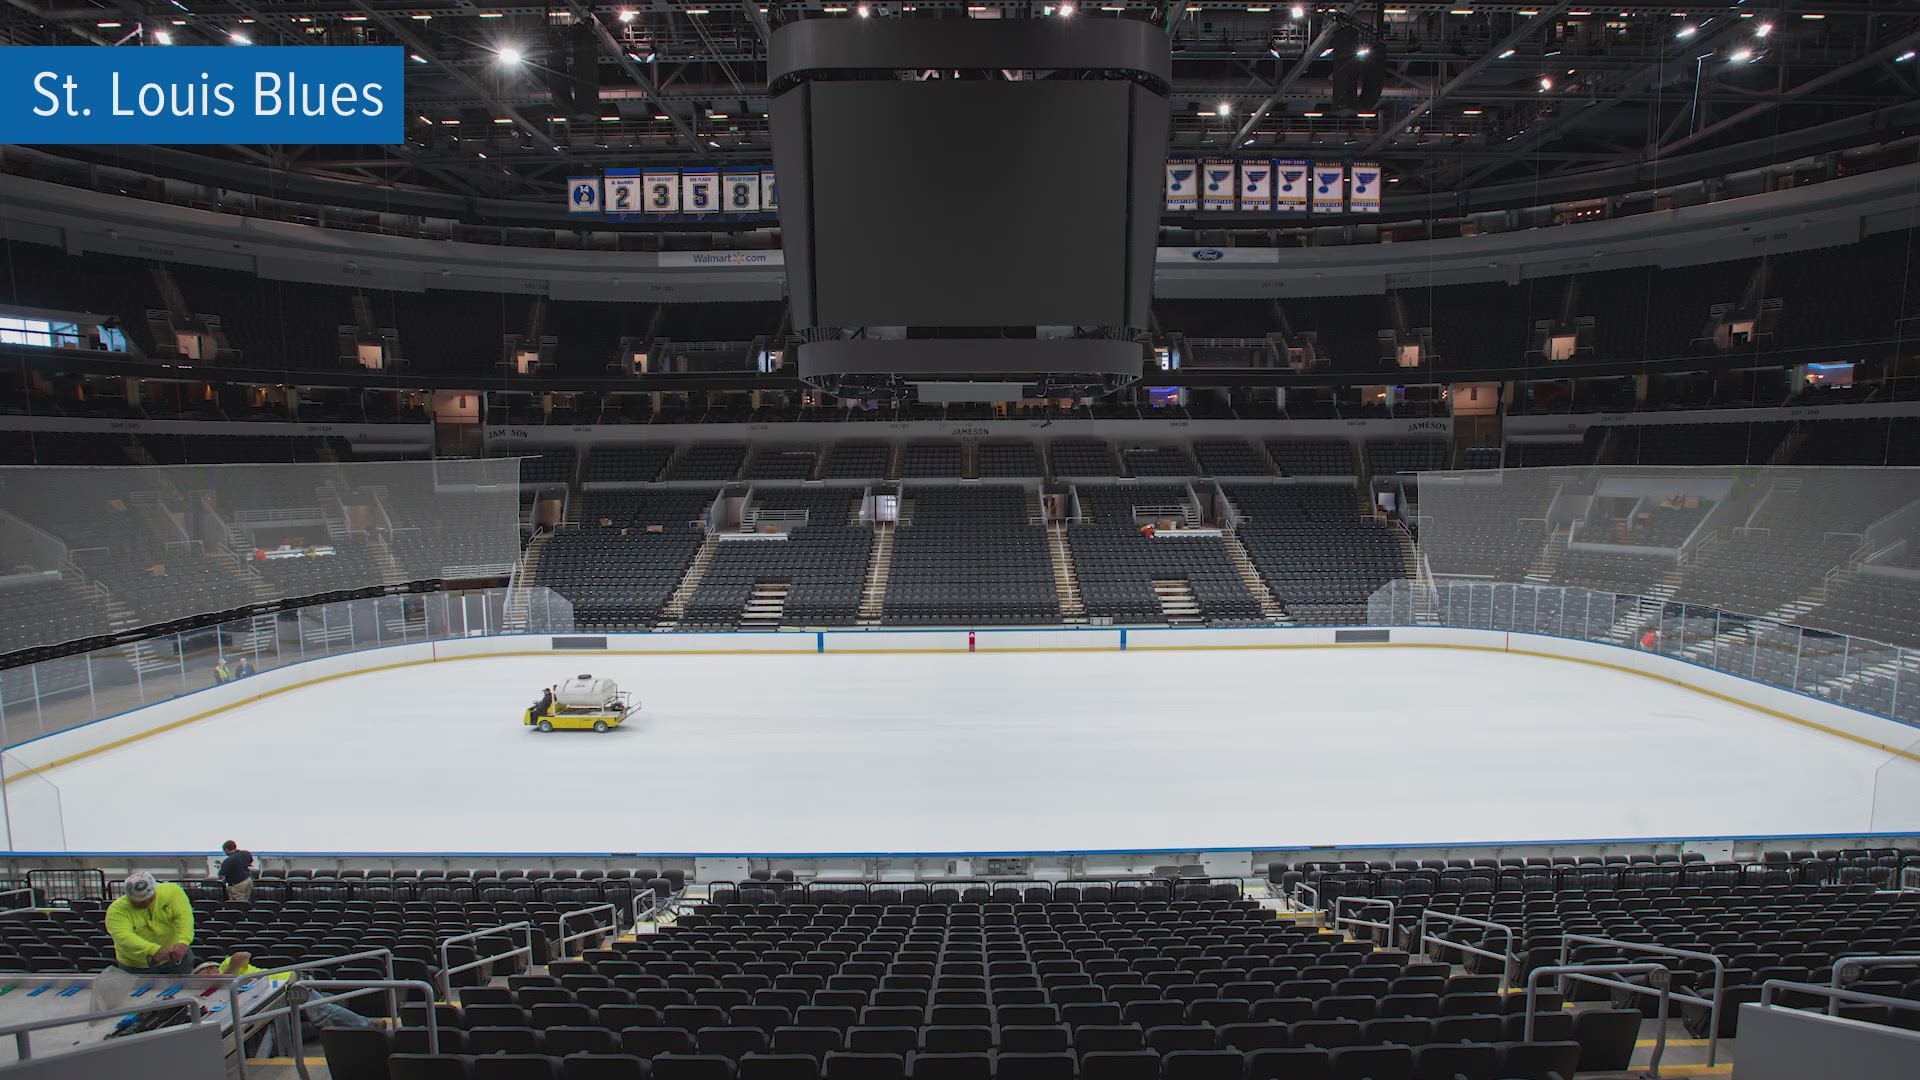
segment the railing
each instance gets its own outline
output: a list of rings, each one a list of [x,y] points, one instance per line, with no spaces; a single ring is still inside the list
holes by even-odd
[[[33,888],[19,888],[0,891],[0,903],[12,897],[23,896],[27,899],[25,904],[11,907],[0,908],[0,915],[12,914],[17,912],[34,910],[36,906],[36,896]]]
[[[1617,963],[1563,964],[1539,968],[1529,973],[1525,989],[1526,999],[1522,1042],[1534,1042],[1540,983],[1544,977],[1554,977],[1564,997],[1564,983],[1572,980],[1640,994],[1655,994],[1659,1002],[1655,1025],[1655,1041],[1649,1061],[1647,1077],[1657,1078],[1664,1051],[1672,997],[1669,987],[1671,970],[1665,965],[1657,963],[1622,964]],[[1648,982],[1644,984],[1603,977],[1602,973],[1648,976]]]
[[[1651,596],[1572,587],[1442,578],[1418,582],[1401,579],[1381,587],[1369,599],[1367,624],[1381,627],[1418,625],[1415,590],[1423,591],[1436,624],[1450,628],[1506,631],[1580,640],[1645,651],[1904,723],[1920,725],[1920,655],[1903,647],[1767,618]],[[1640,644],[1646,633],[1652,633],[1651,646]]]
[[[797,896],[812,904],[846,904],[931,902],[937,893],[949,893],[955,903],[1000,902],[993,894],[1005,889],[1058,891],[1071,889],[1089,893],[1105,889],[1106,896],[1085,895],[1085,899],[1100,901],[1113,899],[1160,903],[1204,898],[1194,894],[1194,890],[1206,890],[1209,895],[1224,885],[1232,885],[1235,899],[1244,897],[1244,879],[1236,877],[1169,877],[1143,876],[1110,878],[1018,879],[977,878],[898,881],[851,879],[713,881],[709,885],[709,900],[721,903],[775,903],[787,896]],[[901,898],[878,898],[876,894],[900,892]],[[1138,890],[1137,894],[1115,895],[1120,890]]]
[[[618,909],[614,904],[600,904],[561,913],[558,917],[557,924],[561,934],[554,943],[555,952],[562,957],[570,955],[570,946],[577,941],[585,941],[607,935],[617,934],[619,930],[617,917]],[[607,920],[604,924],[596,923],[581,931],[568,934],[567,927],[571,918],[592,916],[603,911]]]
[[[25,877],[28,887],[49,901],[85,899],[108,900],[111,895],[105,872],[96,868],[39,868],[27,870]]]
[[[232,1035],[239,1079],[245,1080],[247,1071],[245,1043],[248,1037],[247,1026],[258,1021],[271,1021],[274,1017],[289,1014],[289,1009],[258,1010],[243,1017],[240,1001],[241,986],[280,975],[290,975],[296,980],[301,972],[330,968],[357,960],[379,959],[384,962],[387,986],[396,986],[393,953],[387,948],[378,948],[370,950],[233,976],[228,983],[229,1014],[233,1019]],[[396,1018],[400,1015],[395,990],[387,989],[388,1015]],[[427,1001],[432,1002],[432,988],[424,982],[411,983],[427,992]],[[292,1052],[298,1057],[297,1040]]]
[[[440,1050],[440,1037],[437,1011],[434,1007],[434,988],[427,982],[415,980],[302,980],[297,975],[287,988],[288,1006],[279,1012],[287,1013],[294,1037],[291,1053],[295,1069],[302,1080],[310,1080],[307,1059],[300,1051],[298,1014],[321,1000],[332,1003],[383,991],[392,997],[399,991],[418,991],[426,1003],[425,1027],[429,1054],[438,1054]],[[304,994],[314,990],[345,992],[329,994],[325,999],[309,999]],[[243,1050],[239,1056],[242,1064],[239,1076],[245,1079]]]
[[[1835,987],[1781,980],[1768,980],[1762,984],[1758,1005],[1763,1008],[1775,1008],[1774,996],[1777,991],[1789,991],[1827,998],[1828,1002],[1828,1015],[1835,1015],[1839,1002],[1867,1004],[1896,1009],[1920,1010],[1920,1001],[1848,990]]]
[[[573,631],[573,605],[547,587],[523,588],[525,628],[505,624],[508,589],[375,595],[271,611],[236,611],[228,621],[186,626],[0,670],[0,742],[8,747],[217,686],[216,667],[224,660],[232,667],[244,659],[255,674],[308,660],[406,643],[516,633],[567,633]],[[255,619],[273,618],[276,632],[255,631]],[[132,662],[128,655],[135,650],[152,662]],[[401,626],[392,623],[397,609],[405,610]]]
[[[1384,946],[1391,947],[1398,906],[1389,899],[1348,896],[1341,896],[1334,900],[1331,910],[1331,925],[1337,930],[1349,927],[1364,927],[1368,929],[1368,940],[1374,940],[1371,931],[1380,929],[1385,932]],[[1385,908],[1387,913],[1384,923],[1341,914],[1348,905],[1358,908]]]
[[[1509,988],[1514,955],[1514,942],[1517,936],[1514,928],[1506,924],[1444,912],[1429,908],[1422,911],[1418,927],[1418,951],[1422,956],[1429,955],[1429,943],[1436,943],[1464,954],[1500,961],[1500,986],[1503,991]],[[1428,932],[1428,924],[1430,919],[1436,919],[1455,925],[1471,926],[1500,932],[1505,935],[1506,945],[1502,952],[1496,953]]]
[[[1708,963],[1714,971],[1713,996],[1710,1000],[1691,993],[1672,994],[1674,1000],[1706,1007],[1709,1012],[1708,1066],[1716,1065],[1722,1003],[1725,997],[1726,964],[1722,959],[1710,953],[1670,948],[1597,936],[1563,935],[1559,955],[1559,964],[1569,964],[1572,945],[1580,944],[1600,946],[1617,949],[1624,953],[1631,953]],[[1662,993],[1664,1010],[1667,991],[1663,988]],[[1671,965],[1659,965],[1664,969]]]
[[[23,1062],[32,1060],[30,1037],[32,1031],[86,1024],[144,1013],[171,1010],[186,1010],[188,1024],[195,1025],[203,1022],[204,1018],[194,999],[170,999],[131,1003],[112,1009],[90,1012],[82,1014],[45,1017],[21,1023],[0,1027],[0,1038],[14,1037],[18,1060]]]
[[[642,923],[656,920],[666,913],[675,902],[672,896],[660,898],[653,889],[645,889],[632,897],[632,927],[637,930]]]
[[[1920,955],[1884,955],[1880,956],[1850,956],[1836,959],[1833,966],[1830,984],[1831,989],[1843,989],[1846,984],[1858,980],[1858,975],[1849,978],[1849,973],[1882,966],[1920,966]],[[1839,998],[1829,998],[1828,1013],[1836,1016]]]
[[[517,921],[450,937],[442,941],[439,946],[440,969],[439,974],[441,994],[451,997],[453,976],[517,956],[525,956],[529,965],[533,962],[532,936],[534,927],[528,921]],[[500,953],[477,957],[472,961],[456,966],[451,962],[451,947],[458,944],[506,935],[510,939],[516,930],[524,937],[524,943]]]

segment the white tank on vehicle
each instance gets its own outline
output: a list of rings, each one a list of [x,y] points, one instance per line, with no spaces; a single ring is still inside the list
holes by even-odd
[[[568,708],[599,709],[610,707],[618,700],[618,687],[612,679],[594,677],[589,674],[582,674],[565,681],[554,688],[554,699],[557,706]]]

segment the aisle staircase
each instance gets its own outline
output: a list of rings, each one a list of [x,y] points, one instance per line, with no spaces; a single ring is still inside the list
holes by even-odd
[[[1070,622],[1084,622],[1086,615],[1085,606],[1078,587],[1077,576],[1072,560],[1067,537],[1068,526],[1063,523],[1055,523],[1047,527],[1049,551],[1057,597],[1063,621]]]
[[[1557,532],[1548,537],[1525,572],[1524,581],[1529,584],[1540,585],[1551,584],[1566,547],[1565,541],[1562,535]]]
[[[1183,579],[1175,580],[1156,580],[1151,585],[1160,604],[1164,617],[1170,626],[1201,626],[1204,620],[1189,582]]]
[[[1677,566],[1665,570],[1632,607],[1618,613],[1605,639],[1616,644],[1633,645],[1646,628],[1658,625],[1665,611],[1667,603],[1677,591],[1681,582],[1682,570]]]
[[[528,613],[530,592],[541,556],[541,552],[551,535],[548,531],[535,536],[522,552],[510,581],[503,616],[504,630],[509,633],[524,632],[528,627]]]
[[[890,523],[876,523],[869,563],[858,610],[858,625],[878,625],[883,615],[885,594],[890,576],[891,557],[895,530]]]
[[[791,588],[791,583],[757,583],[742,610],[739,628],[744,631],[768,631],[777,630],[783,622],[786,599]]]
[[[1269,622],[1290,626],[1293,622],[1284,607],[1274,595],[1235,532],[1231,530],[1223,530],[1221,535],[1227,554],[1245,585],[1259,603],[1262,614]]]
[[[686,605],[698,587],[711,563],[720,540],[718,534],[708,534],[672,596],[662,610],[656,629],[665,630],[676,629],[685,612]]]
[[[389,585],[405,583],[407,579],[404,571],[398,562],[387,540],[376,532],[370,534],[368,548],[382,575],[382,583]]]

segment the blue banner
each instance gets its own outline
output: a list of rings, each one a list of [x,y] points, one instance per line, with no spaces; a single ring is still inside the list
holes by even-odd
[[[395,46],[187,46],[178,47],[0,46],[0,144],[400,144],[404,142],[403,48]]]

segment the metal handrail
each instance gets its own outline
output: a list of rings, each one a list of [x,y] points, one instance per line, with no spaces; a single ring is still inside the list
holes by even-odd
[[[1385,929],[1387,937],[1385,944],[1390,948],[1393,944],[1392,937],[1398,906],[1391,900],[1383,898],[1348,896],[1340,896],[1333,901],[1331,924],[1336,931],[1345,926],[1363,926],[1374,929]],[[1342,906],[1347,904],[1363,908],[1384,906],[1387,910],[1387,922],[1381,923],[1341,914]]]
[[[1570,948],[1573,944],[1586,944],[1606,946],[1623,950],[1680,959],[1701,960],[1710,963],[1714,970],[1713,998],[1706,999],[1684,991],[1671,996],[1684,1003],[1704,1005],[1709,1009],[1710,1034],[1707,1065],[1716,1065],[1721,1009],[1721,1004],[1725,996],[1726,963],[1714,954],[1618,940],[1607,937],[1563,934],[1559,958],[1563,966],[1569,962]]]
[[[1786,980],[1767,980],[1762,985],[1758,1006],[1768,1008],[1776,1007],[1772,999],[1775,990],[1789,990],[1824,997],[1829,1000],[1829,1016],[1839,1001],[1844,1001],[1916,1010],[1920,1010],[1920,1001],[1892,997]]]
[[[650,918],[656,918],[667,910],[670,899],[665,901],[661,900],[655,890],[649,888],[636,893],[632,899],[632,928],[637,930],[640,924]],[[644,912],[642,906],[644,902],[645,906]]]
[[[1319,891],[1315,886],[1308,884],[1304,881],[1294,882],[1290,896],[1291,900],[1298,911],[1324,911]],[[1301,908],[1299,898],[1301,893],[1312,893],[1312,908]]]
[[[1633,964],[1594,963],[1543,967],[1529,973],[1525,990],[1526,1002],[1522,1042],[1534,1042],[1535,1024],[1538,1008],[1537,998],[1541,976],[1554,976],[1561,987],[1560,992],[1564,997],[1564,981],[1575,981],[1627,990],[1634,993],[1657,995],[1659,1005],[1655,1028],[1655,1042],[1648,1066],[1648,1077],[1657,1078],[1664,1051],[1672,995],[1669,989],[1671,970],[1666,964],[1652,963]],[[1650,976],[1650,984],[1646,985],[1615,979],[1601,978],[1595,972],[1611,972],[1622,975],[1643,974]]]
[[[518,955],[525,955],[530,965],[533,959],[532,944],[533,925],[527,921],[517,921],[454,936],[442,941],[439,947],[440,968],[439,972],[440,988],[444,995],[451,996],[451,980],[454,975]],[[451,965],[450,950],[452,945],[499,935],[503,933],[511,934],[516,929],[525,935],[525,944],[498,954],[477,958],[471,962],[455,967]]]
[[[1517,937],[1515,929],[1510,925],[1427,908],[1423,910],[1418,926],[1418,951],[1423,956],[1428,956],[1428,942],[1433,941],[1467,954],[1501,961],[1500,986],[1504,990],[1510,987],[1510,977],[1514,959],[1514,943]],[[1428,922],[1431,917],[1453,924],[1479,927],[1504,933],[1506,937],[1506,947],[1503,953],[1496,953],[1474,946],[1467,945],[1439,935],[1428,933]]]
[[[558,955],[564,957],[568,955],[570,945],[576,941],[582,941],[606,934],[618,933],[619,928],[617,920],[618,908],[609,902],[560,913],[556,923],[561,933],[554,944]],[[569,919],[580,916],[589,916],[602,911],[606,913],[607,921],[604,925],[597,923],[585,930],[572,934],[566,932]]]
[[[175,999],[128,1003],[115,1008],[76,1015],[46,1017],[22,1023],[0,1026],[0,1038],[11,1036],[15,1039],[18,1061],[32,1060],[30,1037],[32,1031],[91,1023],[123,1016],[169,1009],[186,1008],[190,1024],[200,1024],[204,1016],[195,999],[188,998],[183,1000]]]
[[[1830,988],[1841,989],[1846,982],[1853,981],[1844,977],[1845,973],[1852,970],[1881,966],[1920,966],[1920,955],[1891,954],[1878,956],[1850,956],[1836,959],[1832,968]],[[1838,998],[1829,998],[1829,1015],[1837,1015]]]
[[[30,887],[24,887],[0,891],[0,899],[24,894],[27,898],[28,903],[20,907],[0,909],[0,914],[10,914],[16,912],[34,910],[36,906],[35,901],[37,897],[35,890]]]
[[[426,1028],[429,1054],[439,1054],[440,1046],[437,1011],[434,1006],[434,989],[429,983],[418,980],[320,980],[304,981],[296,974],[288,989],[288,1005],[275,1012],[297,1013],[321,1001],[312,999],[297,1000],[296,986],[311,990],[345,990],[345,993],[330,994],[322,1000],[331,1003],[382,991],[391,997],[399,990],[418,990],[426,1001]],[[297,1071],[302,1080],[310,1080],[300,1042],[298,1020],[293,1020],[293,1046],[289,1049]],[[243,1051],[239,1057],[243,1064],[245,1059]]]
[[[386,948],[376,948],[340,956],[309,961],[272,969],[220,977],[229,978],[228,997],[234,1024],[233,1032],[238,1078],[244,1080],[247,1074],[244,1036],[239,998],[241,984],[291,973],[296,979],[301,972],[363,959],[382,959],[385,963],[387,981],[395,980],[394,957],[392,951]],[[398,1017],[398,1003],[393,991],[388,991],[389,1016]]]

